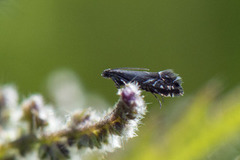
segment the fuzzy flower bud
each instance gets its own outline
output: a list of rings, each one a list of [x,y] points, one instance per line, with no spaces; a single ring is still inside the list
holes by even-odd
[[[101,152],[112,151],[116,148],[122,147],[121,146],[122,141],[136,136],[136,132],[140,121],[146,113],[146,106],[140,93],[141,93],[137,85],[135,84],[126,84],[126,86],[118,91],[120,98],[114,108],[104,116],[96,116],[96,112],[89,110],[80,111],[68,116],[69,120],[65,123],[60,123],[55,114],[49,114],[48,111],[53,111],[49,105],[44,105],[42,97],[38,95],[34,95],[22,102],[21,119],[18,120],[24,120],[29,126],[25,132],[14,139],[10,141],[4,141],[0,146],[0,159],[15,158],[20,154],[23,156],[30,152],[34,149],[38,149],[38,155],[40,159],[70,159],[75,148],[80,149],[87,148],[91,150],[96,150]],[[54,123],[58,125],[57,127],[51,127]],[[33,156],[37,154],[29,154]],[[1,100],[1,94],[0,96],[0,102]]]
[[[28,122],[29,124],[29,128],[31,133],[32,132],[40,127],[46,126],[47,124],[47,122],[43,119],[40,117],[40,113],[43,107],[43,101],[41,96],[37,95],[34,95],[29,98],[30,99],[25,100],[22,106],[23,106],[23,115],[22,119]]]

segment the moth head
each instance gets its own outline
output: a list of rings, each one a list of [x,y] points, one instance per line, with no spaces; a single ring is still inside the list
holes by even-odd
[[[159,76],[163,81],[164,84],[160,85],[161,90],[166,89],[166,93],[164,93],[165,97],[166,95],[169,96],[167,95],[174,96],[182,96],[184,94],[182,86],[182,80],[180,76],[177,76],[179,75],[175,73],[171,70],[166,70],[159,72]]]

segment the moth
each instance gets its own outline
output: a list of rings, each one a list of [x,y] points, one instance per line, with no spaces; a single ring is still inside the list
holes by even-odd
[[[114,69],[107,69],[103,71],[102,76],[106,78],[110,78],[114,81],[117,88],[121,88],[119,87],[128,83],[133,82],[138,84],[141,89],[151,93],[159,100],[155,94],[157,94],[161,96],[162,97],[167,97],[182,96],[184,93],[182,86],[182,80],[180,76],[169,69],[157,72],[149,72],[145,70],[148,70],[149,69],[143,69],[146,71],[142,69],[136,68],[118,68]],[[161,106],[161,102],[159,101],[159,102]]]

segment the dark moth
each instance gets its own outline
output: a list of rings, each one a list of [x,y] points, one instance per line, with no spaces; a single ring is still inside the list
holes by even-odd
[[[142,89],[148,92],[155,94],[153,95],[158,94],[163,97],[167,97],[182,96],[184,93],[183,89],[181,85],[182,84],[181,77],[179,76],[171,70],[165,70],[157,72],[137,71],[135,71],[139,68],[118,68],[116,69],[107,69],[103,71],[102,76],[106,78],[111,78],[115,83],[118,88],[123,85],[127,83],[132,82],[137,83],[140,87]]]

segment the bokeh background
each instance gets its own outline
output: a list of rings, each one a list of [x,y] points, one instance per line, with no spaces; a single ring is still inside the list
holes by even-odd
[[[15,83],[21,95],[28,95],[32,93],[41,92],[51,103],[51,98],[47,92],[46,85],[49,75],[56,70],[67,69],[72,70],[79,77],[86,92],[98,94],[110,104],[114,104],[117,99],[115,85],[109,80],[102,78],[100,74],[104,69],[122,67],[135,67],[148,68],[152,71],[158,71],[166,69],[172,69],[183,77],[185,96],[173,99],[165,99],[161,111],[157,100],[150,94],[144,93],[149,104],[149,112],[145,120],[146,125],[140,128],[139,136],[126,144],[124,148],[106,156],[107,159],[126,159],[130,158],[135,159],[147,159],[151,155],[156,155],[151,159],[162,158],[155,152],[158,146],[154,145],[155,151],[151,150],[152,143],[165,131],[163,126],[171,128],[174,123],[165,123],[166,120],[161,121],[161,117],[174,117],[191,98],[202,93],[208,96],[201,89],[213,79],[219,79],[222,83],[220,90],[227,93],[239,85],[240,51],[240,1],[234,0],[180,0],[123,0],[119,1],[107,0],[96,1],[88,0],[74,0],[70,1],[56,0],[41,0],[37,1],[23,0],[0,0],[0,84]],[[236,147],[225,153],[232,158],[237,157],[239,149]],[[217,144],[208,151],[196,158],[209,157],[215,151]],[[215,89],[210,88],[218,81],[214,81],[208,86],[215,94]],[[143,150],[148,150],[143,156],[136,156]],[[134,144],[144,147],[135,149]],[[186,132],[191,132],[191,128],[187,128]],[[162,141],[157,141],[160,147]],[[180,109],[174,111],[176,107]]]

